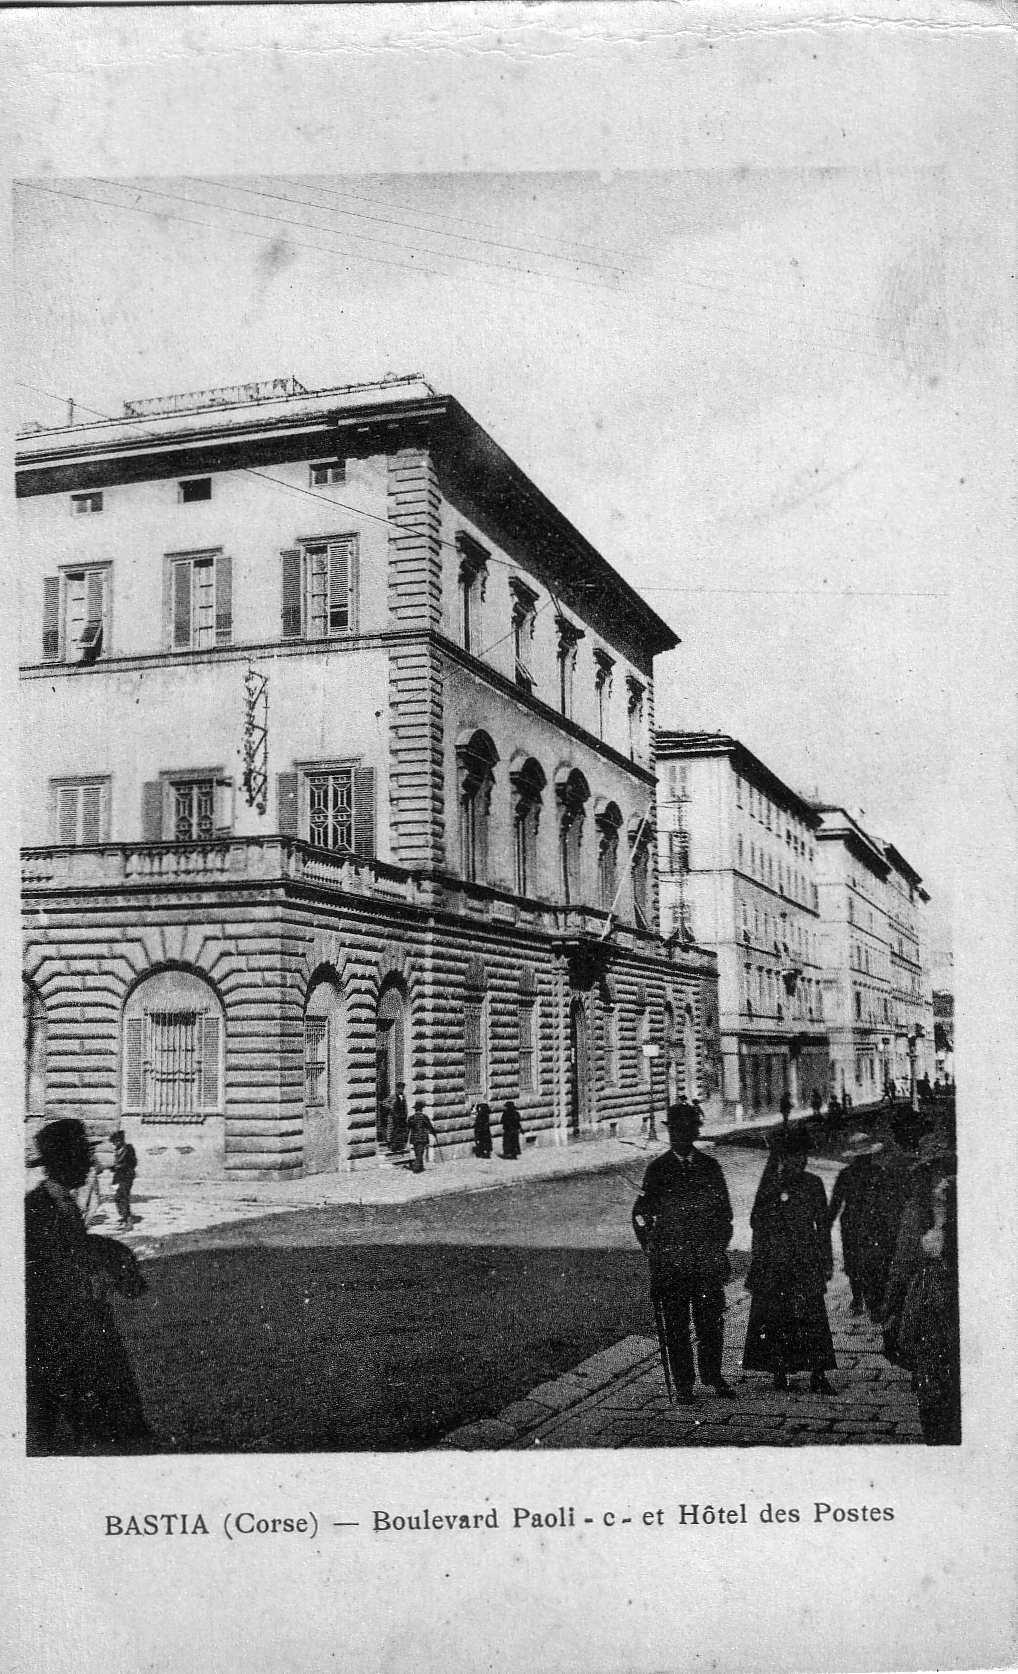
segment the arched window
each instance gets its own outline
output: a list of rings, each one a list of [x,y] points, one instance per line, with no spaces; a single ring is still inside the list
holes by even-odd
[[[537,835],[546,777],[538,761],[530,756],[510,772],[510,779],[513,791],[514,881],[516,892],[521,895],[533,895],[537,889],[538,879],[537,856]]]
[[[46,1084],[47,1019],[44,1004],[38,992],[31,983],[23,979],[23,999],[25,1096],[25,1113],[31,1116],[45,1114]]]
[[[614,903],[618,884],[618,853],[619,835],[622,825],[622,814],[616,803],[610,801],[596,817],[598,836],[598,904],[602,909],[610,911]]]
[[[147,977],[132,992],[124,1009],[122,1041],[122,1107],[124,1114],[137,1114],[150,1121],[196,1121],[222,1111],[224,1034],[222,1006],[210,984],[196,972],[165,970]]]
[[[305,1007],[304,1028],[304,1100],[307,1109],[331,1110],[336,1109],[339,1075],[341,1001],[334,974],[324,969],[310,984]]]
[[[568,903],[582,899],[582,841],[587,802],[591,796],[588,784],[581,771],[574,769],[556,786],[560,809],[559,822],[559,839],[561,884],[564,900]]]
[[[486,881],[488,873],[488,834],[492,790],[494,786],[494,769],[500,757],[488,733],[478,730],[457,748],[459,776],[460,846],[462,875],[470,881]]]

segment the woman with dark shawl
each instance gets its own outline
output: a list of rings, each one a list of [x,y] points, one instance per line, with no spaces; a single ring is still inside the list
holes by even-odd
[[[822,1180],[806,1171],[809,1138],[801,1128],[782,1137],[775,1166],[766,1167],[751,1214],[752,1253],[747,1285],[752,1297],[743,1362],[744,1369],[771,1372],[776,1390],[788,1389],[788,1375],[808,1370],[813,1393],[833,1394],[825,1373],[837,1366],[825,1304],[825,1289],[834,1271],[827,1201]]]

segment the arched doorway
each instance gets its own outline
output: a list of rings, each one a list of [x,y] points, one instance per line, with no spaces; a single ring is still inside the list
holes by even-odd
[[[577,1133],[581,1127],[589,1122],[590,1089],[589,1082],[589,1037],[587,1011],[583,1000],[578,997],[573,999],[570,1009],[569,1110],[569,1130]]]
[[[344,1108],[343,1087],[343,1045],[341,1027],[341,998],[334,976],[324,971],[314,977],[309,988],[305,1007],[303,1039],[304,1123],[304,1169],[310,1173],[335,1168],[339,1159],[339,1127]]]
[[[408,1106],[411,1098],[407,1069],[408,1053],[407,1003],[404,987],[398,979],[390,979],[383,985],[379,998],[376,1023],[376,1139],[380,1146],[385,1140],[387,1119],[384,1102],[400,1083],[404,1083]]]
[[[685,1075],[685,1095],[688,1100],[699,1098],[699,1081],[697,1065],[697,1047],[695,1021],[692,1009],[688,1006],[685,1011],[683,1023],[683,1040]]]

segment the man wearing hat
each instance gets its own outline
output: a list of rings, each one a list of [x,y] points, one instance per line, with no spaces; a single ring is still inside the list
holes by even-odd
[[[702,1119],[692,1106],[682,1101],[671,1106],[667,1116],[670,1150],[649,1164],[632,1216],[635,1233],[650,1262],[652,1297],[666,1371],[673,1381],[676,1401],[691,1402],[695,1375],[689,1320],[696,1335],[696,1354],[701,1382],[726,1399],[735,1398],[722,1373],[724,1285],[731,1272],[727,1251],[733,1232],[732,1209],[723,1172],[716,1160],[695,1149]]]
[[[114,1199],[118,1214],[118,1224],[121,1229],[128,1230],[132,1227],[131,1195],[137,1171],[137,1157],[135,1149],[126,1139],[123,1129],[115,1129],[110,1136],[114,1149],[111,1177],[115,1187]]]
[[[846,1148],[846,1165],[839,1173],[834,1184],[828,1212],[831,1229],[841,1215],[841,1240],[844,1269],[851,1287],[851,1313],[857,1315],[864,1311],[863,1269],[861,1238],[861,1214],[864,1198],[873,1181],[875,1158],[882,1148],[880,1144],[872,1142],[865,1132],[860,1131],[851,1135]]]

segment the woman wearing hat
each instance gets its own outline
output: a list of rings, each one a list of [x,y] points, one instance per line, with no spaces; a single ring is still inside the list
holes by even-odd
[[[837,1175],[830,1200],[829,1222],[832,1229],[839,1216],[841,1220],[841,1238],[844,1269],[851,1286],[851,1313],[857,1315],[864,1311],[862,1246],[861,1241],[861,1214],[864,1198],[872,1182],[876,1155],[881,1149],[880,1143],[873,1143],[865,1132],[857,1132],[851,1136],[846,1149],[846,1165]]]
[[[834,1270],[826,1194],[820,1177],[806,1172],[808,1137],[800,1128],[783,1137],[776,1167],[765,1171],[751,1215],[752,1253],[747,1285],[752,1297],[743,1362],[746,1370],[771,1372],[776,1390],[787,1389],[789,1374],[808,1371],[813,1393],[833,1394],[825,1373],[837,1365],[825,1305],[825,1290]]]

